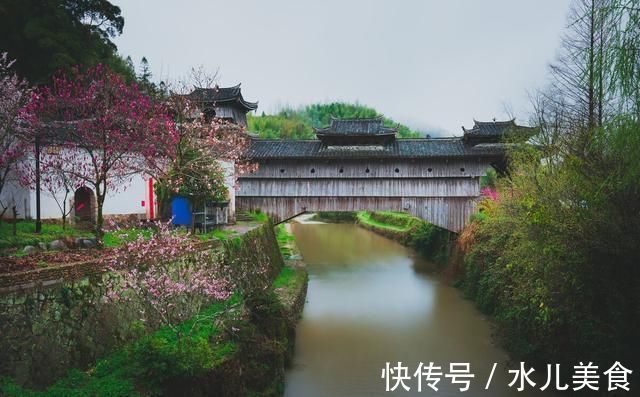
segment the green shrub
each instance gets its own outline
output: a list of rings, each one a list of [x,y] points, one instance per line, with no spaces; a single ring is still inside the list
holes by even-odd
[[[446,263],[450,245],[451,232],[426,222],[421,222],[413,231],[409,243],[409,245],[424,256],[439,263]]]
[[[188,336],[176,341],[163,335],[155,335],[144,338],[135,344],[131,351],[131,358],[143,371],[145,376],[154,379],[168,379],[176,377],[200,375],[214,366],[214,358],[212,348],[209,341],[205,338]]]
[[[640,275],[638,268],[640,229],[640,128],[637,122],[610,125],[593,133],[589,156],[583,157],[569,155],[557,162],[540,161],[540,154],[534,148],[523,148],[511,154],[512,167],[509,178],[499,181],[500,199],[495,206],[474,219],[474,237],[464,257],[465,273],[460,283],[467,296],[473,299],[483,311],[494,316],[504,344],[516,358],[540,364],[551,362],[573,365],[578,358],[610,365],[617,360],[632,368],[640,356],[637,331],[640,327],[640,303],[637,292],[640,287]]]
[[[244,217],[248,219],[253,222],[262,223],[267,223],[269,219],[268,215],[264,213],[259,210],[255,210],[257,211],[245,212],[237,215],[240,217]]]

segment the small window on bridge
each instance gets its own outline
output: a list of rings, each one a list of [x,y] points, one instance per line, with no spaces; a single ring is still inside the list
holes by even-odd
[[[463,167],[461,168],[460,169],[461,172],[465,172],[465,168]]]
[[[313,167],[310,171],[312,174],[315,173],[315,169]]]
[[[400,172],[399,168],[395,168],[395,173],[399,173]]]
[[[280,173],[284,173],[285,171],[285,169],[280,169]]]
[[[368,167],[365,171],[366,173],[370,173],[370,171]]]
[[[339,173],[343,173],[344,172],[343,168],[340,168],[339,171]]]
[[[428,168],[428,172],[432,172],[434,170],[432,168]]]

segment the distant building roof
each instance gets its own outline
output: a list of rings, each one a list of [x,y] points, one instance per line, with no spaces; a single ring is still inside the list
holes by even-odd
[[[327,127],[315,129],[316,135],[322,142],[329,144],[375,143],[387,143],[395,139],[397,129],[384,126],[384,121],[383,117],[369,118],[346,118],[340,119],[331,117],[331,124]]]
[[[206,88],[194,87],[194,90],[185,96],[194,102],[203,103],[210,103],[218,106],[222,104],[237,103],[247,111],[256,110],[258,106],[258,102],[248,102],[242,97],[240,83],[232,87],[220,87],[216,86],[212,88]]]
[[[383,124],[384,120],[382,116],[374,118],[331,118],[330,126],[322,128],[316,128],[315,130],[317,134],[322,134],[327,135],[331,134],[350,135],[369,135],[394,134],[398,130],[395,128],[385,127]]]
[[[417,139],[399,139],[383,145],[327,145],[319,140],[270,140],[254,139],[249,150],[248,157],[256,160],[279,159],[295,159],[318,158],[327,159],[390,158],[431,158],[460,157],[502,157],[506,151],[503,144],[486,144],[474,146],[467,145],[459,138],[419,138]]]
[[[463,126],[464,137],[465,141],[484,142],[498,142],[507,134],[512,133],[529,135],[533,132],[533,128],[518,125],[515,123],[515,119],[504,121],[491,121],[487,122],[474,120],[474,125],[471,129],[467,129]]]

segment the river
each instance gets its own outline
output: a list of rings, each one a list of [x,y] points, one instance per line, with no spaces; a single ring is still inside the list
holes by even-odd
[[[309,281],[307,301],[298,327],[292,368],[287,372],[285,396],[296,397],[359,396],[506,396],[551,395],[538,392],[519,392],[506,386],[513,379],[506,369],[519,369],[519,363],[508,363],[508,355],[492,343],[490,324],[459,291],[438,278],[433,265],[402,245],[352,224],[308,224],[293,222],[291,226],[297,244],[308,267]],[[405,391],[400,384],[394,392],[387,392],[385,380],[380,377],[387,361],[392,367],[401,362],[411,378],[403,382],[411,391]],[[440,391],[432,391],[423,380],[422,392],[418,392],[418,379],[412,376],[420,363],[442,366],[440,381],[435,385]],[[460,393],[460,384],[455,385],[446,376],[450,363],[469,363],[473,377],[468,391]],[[488,390],[484,388],[495,362],[497,366]],[[539,387],[545,383],[536,378]],[[397,383],[392,379],[390,387]]]

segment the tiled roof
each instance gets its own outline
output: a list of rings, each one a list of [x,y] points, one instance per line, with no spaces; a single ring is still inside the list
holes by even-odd
[[[492,157],[504,155],[504,146],[500,144],[471,146],[466,144],[459,138],[424,138],[420,139],[401,139],[395,140],[385,145],[361,145],[347,146],[339,145],[335,146],[327,145],[318,140],[254,140],[249,150],[249,157],[257,160],[264,159],[293,159],[316,158],[336,159],[345,158],[431,158],[454,157]]]
[[[383,117],[377,117],[375,118],[355,118],[349,119],[345,118],[341,119],[333,118],[331,120],[330,126],[323,128],[319,128],[315,129],[317,135],[378,135],[395,134],[396,130],[395,128],[385,127],[383,124]]]
[[[497,121],[483,122],[474,120],[474,126],[470,129],[462,128],[465,135],[480,137],[499,137],[503,136],[505,132],[511,130],[530,129],[530,127],[526,127],[520,126],[515,123],[515,119],[504,121]]]
[[[237,102],[249,110],[254,110],[258,108],[258,103],[245,101],[241,93],[240,84],[232,87],[220,87],[216,86],[212,88],[205,88],[195,87],[193,91],[185,96],[195,102],[205,103],[207,102],[218,103],[216,104],[227,102]]]

